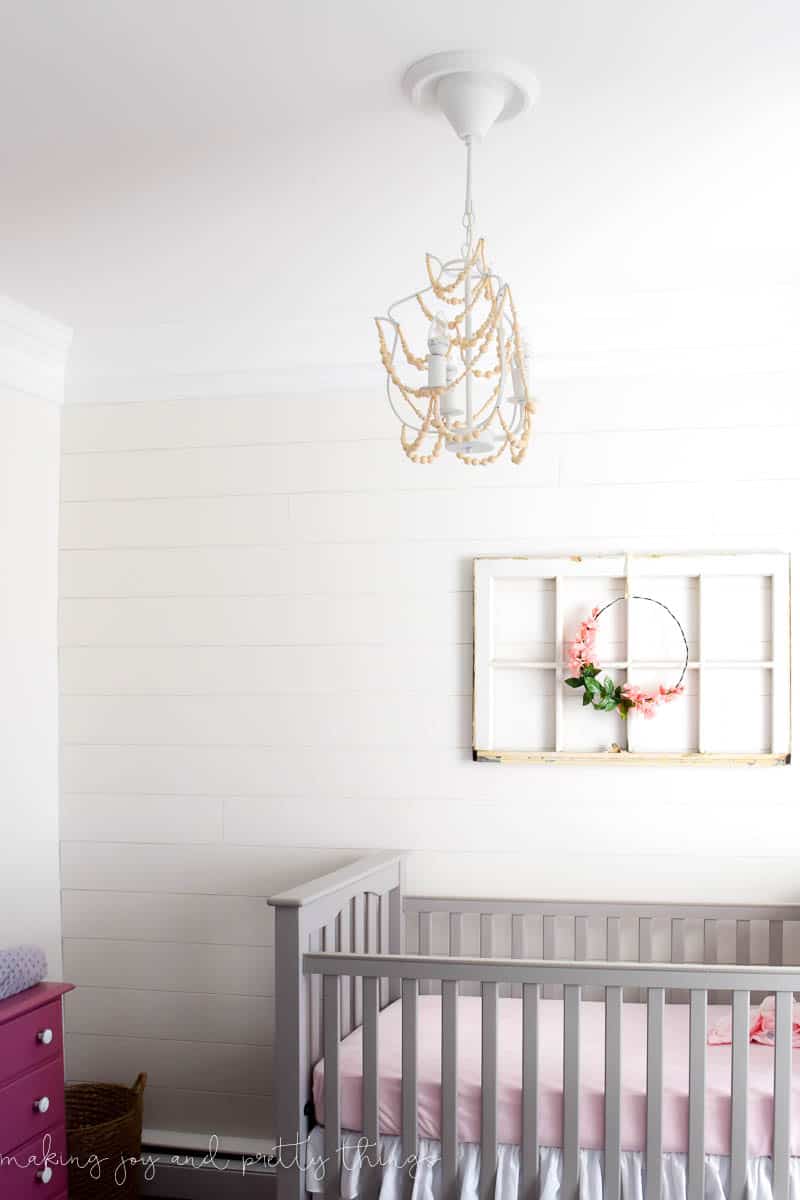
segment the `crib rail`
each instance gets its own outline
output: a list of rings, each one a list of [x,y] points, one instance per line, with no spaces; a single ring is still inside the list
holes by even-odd
[[[800,988],[800,968],[734,965],[533,960],[318,953],[304,955],[303,972],[323,977],[326,1001],[333,1015],[325,1020],[325,1139],[328,1162],[337,1163],[340,1115],[338,994],[342,987],[358,980],[371,1015],[362,1028],[365,1103],[364,1128],[370,1141],[377,1130],[375,1107],[378,1083],[378,1028],[374,1004],[380,977],[396,980],[402,995],[402,1157],[413,1162],[418,1152],[417,1111],[417,1007],[421,983],[435,981],[442,990],[442,1197],[451,1200],[457,1193],[457,1148],[454,1101],[457,1094],[457,990],[470,982],[480,987],[482,1018],[481,1200],[494,1200],[497,1148],[497,1030],[499,985],[510,982],[520,987],[523,1004],[522,1138],[519,1200],[538,1200],[539,1143],[537,1126],[539,1025],[539,1001],[545,986],[563,988],[563,1166],[561,1200],[578,1200],[580,1152],[580,1000],[586,988],[600,989],[605,999],[605,1200],[620,1200],[622,1033],[622,989],[632,986],[645,992],[647,1012],[646,1200],[660,1200],[663,1135],[663,1060],[665,995],[669,989],[685,990],[690,998],[688,1200],[704,1200],[705,1100],[708,993],[725,993],[733,1000],[730,1200],[746,1200],[749,1003],[751,993],[771,993],[776,995],[776,1033],[773,1114],[773,1194],[776,1200],[789,1200],[792,993]],[[339,1195],[338,1170],[328,1172],[329,1196]]]

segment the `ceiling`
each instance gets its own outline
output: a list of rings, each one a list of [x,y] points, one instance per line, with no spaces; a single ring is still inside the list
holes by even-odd
[[[791,0],[436,0],[38,0],[0,0],[3,36],[0,46],[0,291],[78,328],[222,319],[242,312],[317,320],[333,312],[371,313],[419,283],[426,248],[452,253],[461,242],[462,149],[442,120],[422,117],[406,105],[399,84],[412,60],[442,48],[480,47],[512,54],[534,67],[542,86],[534,114],[495,131],[476,156],[477,224],[523,303],[566,296],[799,282],[800,7]]]

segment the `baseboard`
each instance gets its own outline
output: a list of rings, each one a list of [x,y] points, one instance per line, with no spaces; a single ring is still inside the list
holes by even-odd
[[[211,1160],[208,1154],[187,1152],[160,1147],[143,1147],[140,1186],[140,1197],[160,1197],[171,1200],[274,1200],[276,1189],[275,1169],[261,1158],[256,1161],[249,1157],[220,1154]]]

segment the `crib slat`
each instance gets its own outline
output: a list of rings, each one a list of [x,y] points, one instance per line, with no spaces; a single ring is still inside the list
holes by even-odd
[[[703,1200],[705,1192],[705,1101],[706,1079],[707,1011],[707,995],[705,990],[693,989],[690,994],[690,1053],[689,1076],[689,1131],[687,1200]]]
[[[355,896],[353,903],[353,930],[352,947],[354,953],[363,954],[365,949],[365,910],[364,893]],[[362,987],[354,976],[353,1013],[353,1027],[359,1026],[362,1021]]]
[[[717,947],[717,924],[716,919],[704,919],[704,950],[703,961],[707,964],[712,964],[716,963],[718,958]]]
[[[384,954],[390,953],[390,910],[392,906],[389,894],[384,893],[379,897],[378,924],[379,953]],[[397,981],[384,978],[379,981],[380,1005],[385,1006],[390,999],[395,1000],[398,994],[398,985]]]
[[[638,921],[638,959],[640,963],[644,963],[651,962],[653,958],[652,943],[652,918],[648,917],[641,917]],[[646,989],[639,989],[639,1001],[643,1003],[646,999]]]
[[[511,953],[513,959],[521,959],[525,957],[525,919],[523,914],[513,914],[511,924]],[[510,990],[510,996],[520,998],[522,993],[521,984],[512,984]]]
[[[366,951],[370,954],[379,954],[379,918],[378,909],[379,897],[373,893],[367,893],[365,897],[366,905],[365,930],[366,942]]]
[[[324,1006],[324,1042],[325,1064],[324,1086],[325,1106],[325,1128],[324,1141],[327,1164],[325,1192],[331,1200],[339,1195],[340,1142],[341,1138],[340,1099],[340,1029],[341,1025],[340,976],[324,976],[323,990]]]
[[[479,1200],[494,1200],[497,1152],[497,1082],[498,1048],[497,1020],[498,1014],[498,984],[491,982],[481,984],[482,1039],[481,1044],[481,1157],[479,1187]]]
[[[710,965],[718,962],[718,947],[717,924],[716,919],[705,919],[703,927],[704,934],[703,957],[703,962]],[[713,1003],[724,1002],[725,997],[715,990],[710,990],[709,995],[709,1002]]]
[[[646,1158],[647,1172],[645,1200],[660,1200],[661,1192],[663,1129],[663,1037],[664,1011],[664,988],[649,988],[647,994],[647,1105]]]
[[[539,1040],[538,1036],[539,986],[535,984],[525,984],[522,989],[523,1021],[522,1106],[522,1136],[519,1200],[539,1200],[538,1093]]]
[[[643,963],[652,962],[652,917],[640,917],[638,923],[638,950],[639,962]]]
[[[441,1144],[442,1200],[457,1200],[458,1192],[457,1163],[458,1159],[457,1110],[458,1083],[457,1076],[458,1000],[458,983],[445,980],[442,985],[442,1078],[441,1101]]]
[[[750,937],[750,933],[751,925],[749,920],[737,920],[736,925],[736,962],[740,965],[749,965],[751,960]]]
[[[606,987],[605,992],[605,1151],[604,1200],[620,1200],[621,1192],[621,1081],[622,1059],[621,1027],[622,1009],[622,987]]]
[[[457,912],[453,912],[449,914],[449,957],[460,957],[462,953],[463,935],[463,923],[462,914]]]
[[[748,1114],[747,1109],[749,1057],[749,1017],[750,995],[748,991],[735,991],[732,995],[731,1111],[730,1200],[746,1200],[747,1186],[746,1182],[748,1137]]]
[[[686,961],[685,952],[685,918],[672,918],[670,926],[670,948],[671,952],[670,957],[672,963],[683,963]]]
[[[309,978],[309,1028],[312,1065],[317,1062],[323,1053],[322,1044],[323,1031],[322,1026],[322,976],[313,974]],[[318,930],[309,935],[309,948],[312,953],[322,949],[322,930]]]
[[[367,1144],[367,1185],[364,1192],[364,1200],[372,1200],[377,1195],[379,1179],[379,1105],[378,1082],[378,980],[374,977],[364,977],[362,984],[362,1005],[363,1013],[362,1036],[363,1084],[363,1129]]]
[[[492,958],[494,950],[494,920],[492,914],[482,913],[480,919],[480,958]]]
[[[774,1120],[773,1135],[773,1200],[789,1200],[790,1134],[792,1067],[792,1005],[793,997],[791,992],[778,992],[775,998]]]
[[[352,1013],[352,1002],[355,977],[349,976],[341,976],[341,1028],[343,1037],[353,1030]],[[339,948],[341,952],[349,952],[352,948],[351,944],[352,934],[352,908],[349,902],[340,912],[337,919]]]
[[[386,902],[386,932],[383,944],[383,953],[401,954],[405,946],[404,927],[404,919],[401,890],[397,887],[390,890]],[[388,998],[393,1001],[399,998],[401,994],[401,981],[396,978],[388,980]]]
[[[574,957],[576,961],[586,961],[587,957],[588,933],[588,917],[579,915],[574,918]]]
[[[432,912],[419,912],[418,917],[418,954],[430,957],[432,953]],[[425,980],[420,983],[420,992],[427,995],[434,990],[430,981]]]
[[[779,920],[774,920],[769,922],[769,959],[770,965],[783,965],[783,933],[784,931],[783,922]]]
[[[542,958],[545,960],[551,960],[555,958],[555,917],[552,915],[544,915],[542,919]],[[545,985],[542,994],[544,998],[552,999],[556,994],[557,990],[555,986],[551,985]]]
[[[563,992],[563,1164],[562,1200],[578,1200],[579,1174],[579,1150],[580,1142],[579,1131],[580,1021],[580,987],[576,985],[564,985]]]
[[[410,1166],[417,1159],[417,1125],[418,1121],[417,1102],[418,1032],[418,991],[417,980],[403,979],[401,988],[402,996],[402,1152],[404,1161]],[[409,1197],[413,1184],[413,1174],[407,1167],[403,1172],[404,1195]]]
[[[670,925],[670,962],[682,964],[686,961],[685,938],[685,920],[681,918],[672,918]],[[667,997],[669,1002],[674,1003],[685,1002],[685,991],[673,988],[668,990]]]
[[[620,961],[621,955],[621,942],[620,917],[608,917],[606,924],[606,957],[608,962],[616,962]]]

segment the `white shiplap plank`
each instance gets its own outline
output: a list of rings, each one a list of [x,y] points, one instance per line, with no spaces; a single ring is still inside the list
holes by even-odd
[[[138,546],[209,545],[221,544],[254,545],[286,540],[288,532],[288,496],[274,496],[122,501],[65,503],[61,509],[61,548]]]
[[[471,695],[472,647],[446,644],[426,646],[424,679],[416,655],[409,655],[406,645],[378,646],[299,646],[243,647],[239,646],[130,648],[86,647],[62,648],[60,654],[60,678],[62,694],[82,693],[127,694],[189,694],[306,693],[316,691],[332,693],[441,690],[450,694]]]
[[[262,795],[362,799],[423,796],[428,798],[461,796],[472,801],[530,796],[530,775],[527,770],[500,772],[490,764],[475,765],[467,752],[422,747],[412,756],[404,749],[380,748],[341,749],[321,747],[315,755],[298,755],[294,749],[198,746],[189,754],[180,747],[65,746],[62,753],[62,786],[68,791],[106,793],[250,796]],[[774,799],[771,803],[788,805],[791,779],[789,773],[777,769],[763,772],[763,787]],[[750,778],[746,773],[730,771],[725,781],[731,803],[743,803]],[[635,773],[614,773],[614,792],[633,801],[638,780]],[[553,771],[552,795],[560,800],[574,794],[569,771]],[[786,842],[781,843],[781,830],[764,834],[769,853],[785,853]],[[740,831],[725,835],[724,843],[733,851],[743,843]],[[785,813],[793,828],[800,816]],[[674,846],[674,839],[667,834],[667,843]],[[660,821],[665,829],[662,807]]]
[[[221,799],[212,797],[153,797],[140,797],[134,805],[126,798],[63,794],[61,801],[60,828],[63,841],[135,841],[169,843],[215,843],[223,840],[223,808]],[[87,698],[73,698],[62,708],[62,739],[70,740],[66,728],[77,719],[76,707]],[[90,740],[86,726],[82,724],[80,741]]]
[[[365,438],[386,436],[385,414],[376,403],[373,390],[349,389],[338,392],[333,404],[330,395],[316,392],[294,394],[288,404],[284,392],[272,396],[253,387],[248,394],[230,395],[225,398],[223,416],[220,399],[214,395],[214,381],[205,381],[205,392],[177,399],[149,399],[155,389],[153,379],[138,381],[136,401],[122,404],[108,403],[70,404],[64,408],[63,448],[66,454],[96,450],[106,451],[174,447],[283,443],[287,441],[307,441],[309,427],[320,440],[341,441],[343,426],[359,429]],[[117,386],[106,383],[104,393],[113,396]]]
[[[444,593],[437,597],[373,593],[354,596],[297,596],[158,599],[147,598],[63,599],[60,608],[61,646],[82,645],[139,646],[178,645],[288,645],[428,643],[446,640],[467,645],[471,642],[471,597],[464,593]]]
[[[270,1048],[260,1046],[176,1041],[115,1036],[111,1037],[68,1033],[65,1037],[65,1065],[67,1077],[74,1081],[103,1079],[109,1081],[132,1082],[140,1071],[146,1071],[153,1085],[185,1089],[196,1085],[200,1078],[208,1091],[263,1094],[269,1083]]]
[[[426,593],[452,591],[471,591],[470,559],[477,546],[463,541],[447,559],[435,544],[425,546],[369,543],[337,546],[318,544],[300,548],[294,545],[193,547],[177,548],[63,550],[60,556],[60,593],[62,597],[125,596],[244,596],[282,594],[351,594],[379,589]],[[513,553],[516,543],[503,543],[501,552]]]
[[[519,897],[530,891],[530,878],[536,878],[536,892],[551,899],[597,899],[642,901],[642,896],[665,902],[686,900],[698,878],[703,878],[705,901],[730,902],[730,872],[735,871],[737,900],[743,903],[793,903],[796,896],[796,861],[792,857],[772,858],[698,855],[682,860],[677,854],[649,855],[570,854],[571,870],[567,872],[556,854],[509,853],[505,855],[453,854],[440,850],[415,852],[407,866],[407,888],[412,895],[435,891],[444,895]],[[765,878],[770,880],[768,892],[764,886]]]
[[[515,537],[471,538],[462,535],[450,541],[445,555],[438,541],[358,541],[330,544],[320,543],[231,546],[65,549],[60,554],[60,593],[61,597],[260,596],[287,594],[347,595],[366,592],[414,592],[430,596],[449,591],[472,592],[472,562],[474,555],[506,557],[533,553],[553,557],[575,548],[562,539],[538,532],[534,542],[528,534]],[[581,533],[579,546],[586,553],[607,551],[608,540]],[[674,531],[661,545],[664,552],[685,550],[687,537]],[[645,535],[626,541],[629,551],[650,552],[653,540]],[[722,548],[737,549],[737,540],[716,535],[715,544]]]
[[[560,481],[567,486],[703,481],[790,479],[799,477],[800,426],[784,428],[779,436],[770,428],[723,429],[713,428],[693,431],[690,436],[682,429],[607,433],[602,436],[603,453],[597,454],[598,437],[590,434],[577,434],[565,438]]]
[[[193,846],[113,843],[67,842],[62,845],[62,886],[67,889],[110,891],[173,892],[250,896],[263,898],[345,865],[358,857],[358,852],[345,849],[295,848],[274,850],[264,846],[237,845]]]
[[[65,1000],[66,1029],[71,1033],[92,1035],[137,1037],[160,1041],[171,1040],[264,1046],[273,1043],[273,998],[261,996],[208,994],[193,992],[84,986],[72,992]]]
[[[159,382],[147,378],[135,380],[128,392],[135,402],[113,403],[126,381],[101,380],[100,394],[111,403],[68,404],[63,411],[63,445],[66,453],[194,446],[212,447],[308,441],[308,430],[313,428],[315,441],[342,441],[343,430],[356,430],[363,439],[384,439],[396,446],[396,431],[387,422],[387,413],[372,387],[358,386],[337,391],[334,400],[327,389],[295,394],[288,404],[283,389],[271,395],[256,386],[248,394],[212,396],[214,381],[203,380],[201,394],[172,399],[155,398]],[[671,372],[598,377],[590,372],[548,379],[536,413],[536,429],[548,432],[600,431],[767,425],[796,425],[800,372],[767,370],[759,376],[758,422],[753,409],[753,378],[751,374],[682,372],[679,389]],[[82,393],[90,392],[89,379],[82,384]],[[176,385],[186,389],[185,378]]]
[[[695,514],[715,503],[718,532],[760,538],[763,532],[763,512],[770,511],[775,534],[792,535],[791,515],[800,500],[800,482],[795,480],[740,483],[667,483],[626,485],[624,505],[617,485],[565,488],[524,486],[524,474],[518,487],[387,493],[344,493],[187,499],[75,502],[62,506],[61,548],[229,545],[263,545],[295,539],[300,542],[378,541],[399,539],[443,542],[463,537],[466,528],[477,539],[527,537],[538,527],[545,526],[550,537],[670,536],[676,528],[691,529]]]
[[[507,855],[522,838],[540,852],[556,854],[568,839],[573,853],[620,855],[617,818],[626,820],[625,854],[678,854],[685,843],[683,823],[694,819],[698,838],[713,836],[719,808],[710,800],[710,812],[697,813],[697,806],[668,797],[654,798],[646,808],[635,809],[635,787],[620,778],[618,794],[598,806],[590,794],[575,793],[567,772],[562,787],[553,790],[557,799],[545,828],[527,796],[503,786],[505,778],[493,786],[488,775],[483,797],[466,796],[457,789],[433,799],[429,785],[413,795],[385,795],[377,806],[369,798],[339,797],[319,806],[314,820],[313,839],[328,846],[344,835],[352,845],[423,849],[445,847],[454,852]],[[226,838],[232,841],[292,846],[309,837],[307,812],[315,797],[311,795],[292,805],[286,797],[232,797],[224,801]],[[714,851],[720,855],[747,856],[754,851],[746,820],[751,795],[743,788],[738,796],[727,795],[729,827]],[[784,802],[767,806],[776,831],[760,845],[761,852],[785,854],[785,830],[800,838],[800,816],[792,814],[788,791]]]
[[[271,957],[252,948],[232,945],[211,947],[194,943],[140,942],[115,940],[64,939],[64,969],[66,977],[78,986],[130,988],[136,990],[191,991],[212,994],[267,997],[274,994],[273,966]]]
[[[429,473],[407,460],[391,439],[363,441],[342,441],[334,449],[320,441],[284,445],[262,444],[176,449],[125,451],[64,455],[62,471],[62,500],[71,501],[141,498],[351,491],[356,479],[361,490],[429,490],[433,484]],[[558,482],[558,438],[545,436],[535,440],[526,459],[539,487]],[[495,487],[519,484],[518,471],[507,457],[490,473],[476,472],[475,485]],[[461,463],[447,463],[434,486],[458,486],[464,483]]]
[[[325,746],[409,746],[432,745],[468,748],[472,743],[469,698],[450,695],[400,692],[350,696],[344,704],[342,696],[335,693],[231,697],[227,696],[73,696],[62,705],[61,734],[63,743],[201,745],[212,742],[218,745]],[[159,840],[219,840],[221,829],[211,801],[190,812],[177,805],[165,814],[165,835]],[[128,818],[129,828],[134,831],[141,815],[132,812]]]
[[[649,535],[651,543],[678,530],[693,530],[698,511],[715,511],[714,536],[730,534],[757,542],[763,538],[764,513],[769,513],[772,539],[793,536],[792,515],[800,502],[800,481],[777,482],[625,485],[622,496],[618,486],[559,488],[528,488],[379,495],[335,494],[325,496],[301,495],[290,496],[290,528],[300,542],[398,539],[448,541],[469,528],[474,538],[523,537],[543,526],[551,537],[560,536],[578,543],[584,537],[603,536],[612,539]]]
[[[62,497],[63,501],[311,493],[352,491],[355,479],[361,491],[430,490],[432,477],[397,453],[396,444],[388,440],[340,442],[334,451],[322,442],[284,445],[265,444],[66,454],[62,466]],[[777,438],[774,428],[698,429],[688,436],[685,429],[564,434],[559,438],[545,432],[535,435],[524,467],[537,486],[551,486],[560,481],[565,486],[702,480],[795,478],[800,426],[789,426]],[[506,458],[486,472],[476,472],[470,486],[493,487],[520,486],[519,470]],[[437,465],[436,486],[453,488],[465,485],[459,464]],[[604,453],[596,453],[601,440]]]
[[[65,889],[63,893],[62,927],[65,938],[123,939],[128,941],[202,943],[208,947],[223,946],[234,943],[238,946],[271,947],[274,943],[274,927],[273,910],[265,906],[262,897],[179,893]],[[168,798],[160,798],[161,805],[170,803]],[[137,804],[149,798],[137,798]]]

